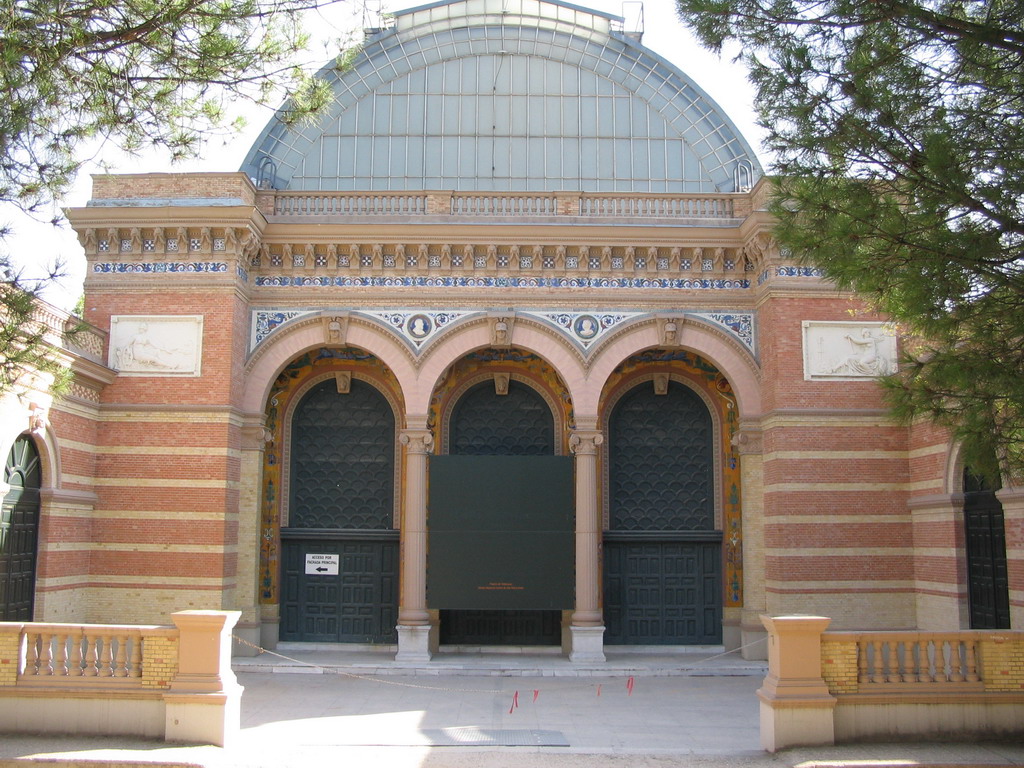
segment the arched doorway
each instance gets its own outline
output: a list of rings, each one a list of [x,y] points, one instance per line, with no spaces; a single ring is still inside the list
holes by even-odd
[[[609,525],[604,538],[604,570],[605,642],[609,644],[718,644],[722,642],[722,595],[721,530],[716,530],[714,452],[714,425],[708,406],[691,388],[678,381],[646,381],[627,391],[615,404],[609,422],[608,475]]]
[[[971,629],[1010,629],[1007,564],[1003,513],[1002,506],[994,493],[999,489],[966,467],[963,476],[965,535],[967,559],[970,624]]]
[[[465,391],[454,405],[448,425],[448,452],[452,455],[479,456],[553,456],[556,452],[556,435],[554,414],[539,392],[525,383],[506,377],[497,385],[495,379],[489,377]],[[442,610],[440,617],[440,642],[449,645],[558,645],[561,641],[561,612],[552,610]]]
[[[371,384],[353,377],[340,381],[332,374],[303,393],[291,416],[287,512],[281,528],[281,641],[385,643],[396,641],[399,559],[399,534],[394,525],[395,447],[395,414],[386,397]]]
[[[10,488],[3,499],[0,515],[0,621],[32,621],[33,611],[40,505],[41,469],[38,452],[32,438],[23,434],[15,442],[7,458],[4,479]]]

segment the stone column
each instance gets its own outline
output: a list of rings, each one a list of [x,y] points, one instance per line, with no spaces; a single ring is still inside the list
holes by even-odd
[[[732,440],[740,459],[742,513],[743,607],[741,613],[740,638],[741,656],[746,659],[767,659],[767,634],[760,618],[766,611],[764,531],[763,466],[763,441],[760,426],[741,424],[741,429]]]
[[[604,662],[603,637],[605,629],[600,601],[599,558],[601,539],[601,517],[598,500],[597,452],[604,439],[599,430],[574,430],[570,437],[570,447],[576,457],[575,467],[576,515],[575,540],[575,609],[572,615],[570,630],[571,645],[569,657],[572,662]]]
[[[1024,629],[1024,480],[1018,479],[995,493],[1002,506],[1003,512],[1008,584],[1008,593],[1010,613],[1010,628],[1015,629]]]
[[[430,659],[430,617],[426,606],[427,500],[427,458],[433,446],[433,435],[425,428],[403,430],[399,439],[405,450],[405,472],[403,510],[401,529],[401,596],[398,623],[398,642],[397,661],[426,661]]]
[[[239,494],[237,577],[235,592],[235,607],[241,611],[241,617],[233,632],[252,645],[237,642],[232,651],[239,656],[255,656],[260,652],[255,646],[271,647],[276,644],[278,628],[276,621],[266,627],[266,632],[262,632],[261,611],[259,603],[259,583],[262,475],[265,447],[273,436],[264,425],[265,415],[249,415],[241,430],[242,437]]]

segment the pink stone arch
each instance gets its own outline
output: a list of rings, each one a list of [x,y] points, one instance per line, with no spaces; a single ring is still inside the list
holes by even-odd
[[[725,333],[700,322],[688,318],[682,326],[678,345],[698,354],[716,366],[729,381],[737,398],[740,419],[759,418],[762,412],[761,389],[756,361],[736,342],[730,339]],[[644,350],[663,346],[655,323],[646,318],[619,332],[610,342],[598,349],[590,367],[587,386],[582,391],[584,396],[574,402],[578,419],[581,414],[596,415],[600,396],[604,385],[616,367],[631,356]]]
[[[478,318],[456,327],[436,345],[430,348],[420,368],[416,389],[405,392],[407,413],[426,415],[435,386],[449,367],[464,356],[476,350],[491,346],[490,324],[488,318]],[[582,360],[569,341],[559,332],[518,318],[513,329],[511,346],[534,353],[550,364],[566,387],[573,404],[581,394],[586,382]]]
[[[244,411],[250,413],[262,413],[273,382],[287,364],[298,356],[310,350],[325,346],[322,318],[318,316],[300,322],[271,336],[246,367],[245,384],[241,406]],[[407,404],[409,392],[415,391],[417,375],[412,354],[392,332],[361,317],[350,317],[344,344],[365,350],[380,359],[396,377]]]

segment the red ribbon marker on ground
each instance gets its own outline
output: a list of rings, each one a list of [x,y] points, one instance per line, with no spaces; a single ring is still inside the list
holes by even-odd
[[[628,695],[631,696],[633,691],[634,685],[634,677],[630,676],[628,679],[626,684]]]
[[[540,690],[538,689],[534,689],[533,692],[533,702],[536,702],[539,696]]]
[[[518,690],[516,690],[514,694],[511,707],[510,706],[509,714],[512,714],[513,710],[519,706],[518,701]]]

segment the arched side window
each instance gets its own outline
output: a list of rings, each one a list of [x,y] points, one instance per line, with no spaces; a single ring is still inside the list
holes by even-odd
[[[31,437],[24,435],[16,440],[7,458],[3,479],[11,487],[4,497],[0,514],[0,621],[32,621],[33,613],[40,505],[40,491],[42,476],[39,453]]]
[[[966,467],[963,476],[965,537],[966,542],[970,620],[972,629],[1010,629],[1008,581],[1003,509],[995,493],[998,488]]]
[[[333,377],[315,386],[303,397],[292,416],[289,526],[295,528],[340,529],[388,529],[392,527],[394,500],[394,450],[395,418],[387,399],[368,382],[352,379],[349,393],[339,394]]]
[[[609,455],[610,531],[695,531],[712,530],[715,526],[713,428],[710,412],[704,402],[687,386],[671,380],[666,394],[660,396],[649,383],[635,387],[616,404],[609,425]]]

